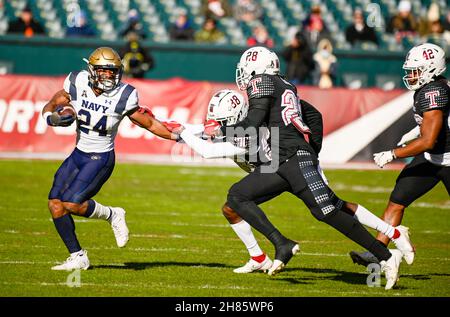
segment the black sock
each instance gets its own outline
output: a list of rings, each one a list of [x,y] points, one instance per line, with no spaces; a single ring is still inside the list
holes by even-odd
[[[357,243],[363,247],[368,250],[377,257],[380,261],[384,260],[388,260],[391,256],[390,251],[381,242],[377,240],[366,230],[362,224],[358,222],[355,218],[343,212],[344,211],[337,210],[334,214],[327,216],[323,221],[336,229],[348,237],[353,241]]]
[[[75,232],[75,225],[72,217],[69,213],[59,218],[53,219],[56,229],[67,248],[70,253],[81,251],[81,247],[77,239]]]
[[[89,200],[88,201],[88,206],[86,211],[84,215],[83,216],[83,217],[88,218],[92,215],[95,209],[95,201],[91,199]]]
[[[229,199],[228,202],[229,206],[234,210],[248,223],[254,228],[266,237],[274,246],[278,246],[283,243],[287,240],[273,225],[269,220],[265,214],[254,202],[250,201],[246,201],[244,202],[233,199]]]

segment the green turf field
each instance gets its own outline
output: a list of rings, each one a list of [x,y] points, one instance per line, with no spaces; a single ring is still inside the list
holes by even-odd
[[[238,168],[213,168],[117,164],[113,175],[95,198],[104,205],[123,206],[127,211],[127,219],[131,234],[127,248],[121,249],[116,247],[112,231],[107,222],[75,217],[78,236],[82,247],[88,250],[92,268],[80,273],[81,287],[70,287],[65,284],[69,273],[51,271],[50,267],[56,263],[65,260],[68,254],[54,227],[47,209],[47,195],[53,175],[61,162],[34,161],[5,161],[0,161],[0,296],[252,296],[284,296],[289,297],[314,296],[450,296],[450,200],[443,186],[439,186],[411,206],[404,217],[404,224],[411,229],[411,237],[417,249],[416,261],[412,266],[402,265],[399,285],[394,290],[385,291],[383,287],[368,287],[366,283],[367,273],[363,267],[354,265],[347,255],[349,251],[362,249],[328,226],[315,220],[301,202],[287,194],[263,205],[263,209],[278,228],[289,237],[300,242],[302,252],[291,260],[285,271],[272,278],[262,273],[240,275],[233,273],[232,269],[245,263],[248,259],[247,252],[221,214],[220,209],[230,185],[244,175]],[[344,199],[360,202],[381,216],[398,171],[364,171],[326,170],[332,188]],[[263,248],[273,259],[273,250],[270,244],[257,234]]]

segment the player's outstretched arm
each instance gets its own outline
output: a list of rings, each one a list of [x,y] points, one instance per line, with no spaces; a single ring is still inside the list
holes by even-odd
[[[166,139],[177,140],[179,138],[178,134],[173,133],[168,130],[160,121],[155,118],[152,112],[148,109],[143,107],[139,107],[139,109],[128,116],[133,123],[149,131],[158,136]]]
[[[180,135],[187,145],[204,158],[208,159],[217,158],[228,157],[232,157],[245,154],[246,150],[235,146],[229,142],[211,143],[196,136],[186,129],[181,132]]]

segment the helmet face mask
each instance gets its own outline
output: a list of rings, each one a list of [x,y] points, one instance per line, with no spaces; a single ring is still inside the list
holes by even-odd
[[[240,90],[245,90],[253,76],[261,74],[265,74],[274,75],[279,74],[279,60],[277,55],[273,52],[264,47],[260,47],[256,46],[258,47],[253,47],[247,50],[242,54],[239,62],[236,69],[236,84]]]
[[[404,82],[406,87],[411,87],[411,91],[416,89],[412,89],[417,86],[421,87],[420,83],[422,70],[419,68],[404,68],[405,72],[405,77],[404,75],[403,80]]]
[[[243,120],[247,115],[248,110],[248,106],[244,98],[241,94],[236,91],[225,89],[216,93],[211,99],[208,105],[208,110],[206,119],[209,120],[213,119],[220,123],[223,126],[228,125],[232,125],[238,122]]]
[[[122,62],[118,54],[112,49],[108,47],[101,47],[97,49],[90,55],[89,60],[83,59],[88,63],[89,81],[92,86],[103,91],[108,92],[113,90],[119,86],[123,72],[123,67]]]
[[[428,83],[434,80],[435,77],[445,72],[446,68],[444,51],[438,46],[434,44],[426,43],[413,47],[407,54],[403,67],[406,73],[403,79],[405,86],[410,90],[416,90]]]

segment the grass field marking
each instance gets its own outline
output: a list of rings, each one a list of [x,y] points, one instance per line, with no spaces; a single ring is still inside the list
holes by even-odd
[[[172,222],[171,225],[178,226],[195,226],[206,227],[223,228],[228,228],[231,226],[228,224],[207,224],[197,223],[191,224],[193,223],[177,222]]]
[[[28,265],[45,264],[54,264],[57,262],[45,261],[14,261],[10,260],[12,261],[0,261],[0,264],[21,264]]]
[[[245,290],[252,289],[252,287],[248,287],[233,285],[226,286],[224,285],[213,285],[207,284],[196,286],[184,285],[176,284],[154,283],[147,283],[135,283],[131,284],[127,283],[108,283],[107,286],[110,287],[142,288],[148,288],[152,289],[156,287],[160,288],[183,289],[204,289],[233,290]],[[29,285],[52,286],[67,286],[66,282],[12,282],[2,281],[1,284],[6,285]],[[105,287],[105,283],[81,283],[81,286],[86,286]]]
[[[130,237],[143,238],[168,238],[183,239],[188,238],[187,236],[176,234],[160,235],[162,234],[130,234]]]
[[[246,173],[242,171],[236,170],[237,171],[229,170],[222,170],[216,169],[218,170],[210,169],[206,170],[194,169],[182,168],[178,170],[179,173],[185,175],[207,176],[233,177],[241,177],[246,175]]]
[[[182,214],[178,212],[162,212],[144,211],[139,211],[135,212],[139,214],[139,215],[143,215],[160,216],[178,216],[185,215],[184,213]]]
[[[127,283],[109,283],[106,285],[103,283],[81,283],[80,287],[106,287],[104,286],[119,288],[130,288],[153,289],[157,288],[168,289],[202,289],[225,290],[249,290],[253,287],[248,287],[233,285],[228,286],[220,285],[212,285],[206,284],[197,286],[193,286],[176,284],[171,284],[151,283],[145,282],[147,283],[135,283],[131,284]],[[390,296],[413,296],[416,294],[402,292],[388,293],[381,289],[368,292],[360,290],[356,291],[339,291],[340,294],[348,296],[354,296],[358,297],[362,295],[374,296],[382,294],[387,294]],[[54,286],[67,286],[66,282],[8,282],[4,281],[0,284],[7,285],[21,285]],[[308,289],[306,295],[309,293],[316,294],[323,296],[330,296],[328,290]],[[299,294],[299,290],[286,288],[285,291],[293,295],[288,297],[295,297]],[[305,296],[304,292],[301,296]]]
[[[20,232],[16,230],[5,230],[2,232],[6,233],[13,234],[19,234]]]
[[[178,217],[181,216],[187,216],[198,217],[199,214],[201,214],[203,218],[207,217],[212,218],[221,218],[225,220],[221,215],[219,212],[211,212],[211,210],[206,211],[202,210],[199,211],[190,213],[188,212],[178,213],[180,212],[165,212],[143,211],[134,211],[132,212],[140,215],[138,216],[165,216],[163,217],[170,216]]]
[[[443,204],[438,204],[423,202],[416,202],[411,205],[411,207],[424,208],[431,208],[435,209],[435,208],[439,209],[450,210],[450,199],[449,201]]]
[[[427,234],[443,234],[447,235],[450,234],[450,232],[446,231],[436,231],[430,230],[426,230],[424,231],[418,231],[418,233]]]
[[[300,252],[299,255],[314,256],[322,256],[339,257],[346,257],[349,255],[347,254],[326,253],[314,253],[304,252]]]
[[[334,191],[341,190],[343,190],[355,192],[370,193],[389,193],[392,191],[392,187],[373,186],[355,185],[348,185],[343,183],[337,182],[330,182],[330,187],[331,185]]]
[[[440,203],[417,202],[412,203],[408,208],[424,208],[437,209],[450,210],[450,199],[448,202]],[[370,199],[368,200],[370,203],[379,204],[386,204],[387,201],[384,199]]]

